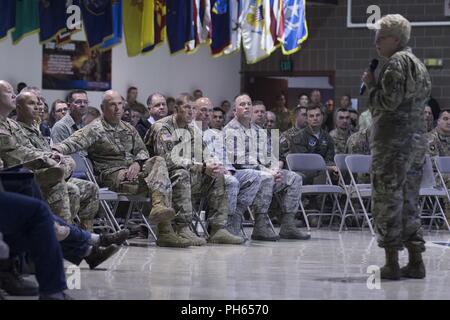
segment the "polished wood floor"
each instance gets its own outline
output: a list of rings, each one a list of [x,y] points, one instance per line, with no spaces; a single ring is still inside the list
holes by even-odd
[[[75,299],[161,299],[165,300],[188,299],[218,299],[223,300],[250,299],[254,300],[293,299],[450,299],[450,233],[446,231],[435,231],[426,233],[427,250],[424,256],[427,269],[427,278],[422,280],[382,281],[378,287],[374,274],[367,273],[369,266],[381,266],[384,261],[384,252],[377,246],[375,238],[366,231],[348,231],[340,233],[326,229],[312,231],[312,239],[308,241],[291,241],[283,240],[275,243],[251,241],[241,246],[210,245],[185,249],[175,249],[161,248],[151,245],[139,247],[123,247],[119,253],[94,271],[89,270],[86,264],[81,264],[81,289],[68,291]],[[406,264],[407,258],[405,250],[400,256],[401,264]]]

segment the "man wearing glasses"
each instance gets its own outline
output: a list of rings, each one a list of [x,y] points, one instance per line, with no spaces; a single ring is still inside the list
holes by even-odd
[[[76,131],[82,127],[82,121],[83,117],[86,113],[89,103],[86,91],[82,90],[74,90],[69,93],[67,100],[69,109],[69,113],[65,115],[62,119],[55,124],[52,130],[51,137],[54,143],[59,143],[63,141]]]

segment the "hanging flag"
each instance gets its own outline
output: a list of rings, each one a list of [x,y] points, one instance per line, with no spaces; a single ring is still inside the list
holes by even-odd
[[[213,56],[216,57],[223,55],[225,50],[230,47],[231,41],[231,21],[230,6],[228,0],[211,0],[211,22],[212,28],[211,51]]]
[[[282,50],[283,54],[288,55],[292,54],[300,50],[300,46],[308,37],[308,30],[305,11],[306,7],[306,0],[285,0],[283,5],[284,23],[284,29],[282,35],[279,39],[282,45]]]
[[[16,0],[15,25],[14,31],[12,33],[13,44],[19,43],[23,38],[39,30],[39,0]]]
[[[154,3],[154,44],[143,49],[143,53],[149,52],[153,50],[157,46],[161,44],[165,41],[166,37],[166,0],[155,0]]]
[[[269,56],[276,48],[270,30],[271,21],[270,6],[270,0],[251,0],[246,8],[243,8],[244,12],[244,18],[242,24],[242,37],[243,45],[246,55],[246,59],[249,64],[255,63]]]
[[[281,26],[284,25],[283,0],[270,0],[270,6],[267,14],[270,14],[270,32],[272,36],[272,40],[274,44],[274,48],[277,49],[281,45],[279,39],[282,35],[282,32],[285,28]]]
[[[7,36],[8,32],[14,28],[15,24],[15,9],[16,1],[14,0],[4,0],[0,1],[0,40]]]
[[[154,8],[154,0],[127,0],[123,2],[123,23],[128,56],[136,56],[142,53],[145,48],[151,47],[154,43],[154,15],[155,17]]]
[[[61,32],[66,30],[67,12],[66,1],[56,0],[40,0],[39,3],[39,10],[40,32],[40,42],[43,43],[52,40]]]
[[[205,43],[210,42],[211,38],[211,31],[212,27],[211,22],[211,13],[210,0],[194,0],[194,11],[195,33],[195,40],[197,45]]]
[[[115,46],[120,43],[121,43],[122,39],[122,0],[112,0],[112,9],[113,31],[113,36],[111,39],[107,40],[101,45],[101,49],[103,50],[107,50]]]
[[[242,8],[248,6],[249,0],[230,0],[230,5],[231,27],[231,36],[230,45],[226,50],[225,48],[224,54],[230,54],[236,51],[240,50],[242,36],[241,38],[242,29],[241,31],[242,18],[243,20]]]
[[[114,36],[112,10],[112,0],[78,0],[74,3],[79,6],[81,10],[84,29],[89,46],[92,49],[101,46],[106,41],[110,39]]]
[[[195,46],[195,34],[193,18],[193,0],[185,0],[181,1],[177,0],[167,0],[167,33],[170,52],[173,54],[177,53],[183,50],[190,51],[194,50]]]

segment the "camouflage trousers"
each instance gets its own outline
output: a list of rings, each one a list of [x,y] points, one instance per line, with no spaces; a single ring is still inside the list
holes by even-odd
[[[208,221],[211,226],[220,227],[225,227],[226,225],[229,208],[227,193],[225,187],[225,179],[224,175],[214,178],[199,172],[192,172],[182,169],[176,169],[169,173],[170,179],[172,183],[173,195],[173,207],[176,213],[175,223],[182,225],[192,222],[193,206],[198,204],[203,197],[206,201],[208,209]]]
[[[300,189],[302,185],[302,177],[294,172],[286,170],[282,170],[282,183],[275,183],[273,176],[269,172],[263,171],[259,171],[262,179],[260,187],[254,201],[252,208],[255,213],[260,214],[266,214],[268,211],[274,194],[277,194],[280,198],[281,211],[284,213],[297,213],[301,196]]]
[[[70,202],[70,208],[72,215],[72,219],[76,215],[78,215],[82,223],[82,228],[85,229],[83,225],[85,221],[90,225],[92,225],[92,222],[96,215],[98,211],[99,207],[99,190],[97,186],[93,183],[89,181],[73,178],[71,178],[67,183],[68,191]],[[92,229],[89,226],[88,229]]]
[[[121,167],[108,170],[101,173],[99,177],[99,183],[102,187],[106,187],[113,191],[120,193],[133,194],[137,195],[138,194],[150,197],[153,192],[158,192],[164,196],[164,202],[167,207],[171,207],[172,197],[172,189],[166,164],[164,159],[157,156],[147,160],[144,164],[140,173],[135,181],[130,181],[126,180],[126,175],[128,168]]]
[[[378,235],[378,243],[381,248],[395,248],[401,250],[406,246],[408,248],[413,247],[425,252],[425,247],[419,215],[419,192],[423,171],[426,143],[418,134],[408,139],[404,139],[399,143],[374,143],[372,150],[372,173],[371,177],[372,185],[372,214],[374,218],[375,228]]]
[[[234,175],[225,175],[225,186],[228,197],[229,211],[229,216],[236,214],[242,216],[249,206],[253,203],[257,193],[260,188],[262,178],[258,171],[249,169],[242,170],[237,170]]]

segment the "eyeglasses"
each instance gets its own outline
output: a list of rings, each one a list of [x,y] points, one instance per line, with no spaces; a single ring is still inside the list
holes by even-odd
[[[56,109],[55,113],[67,112],[68,110],[68,108],[65,108],[57,110]]]

